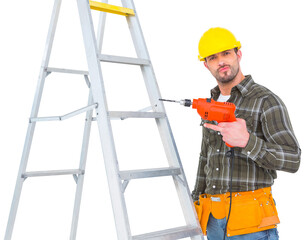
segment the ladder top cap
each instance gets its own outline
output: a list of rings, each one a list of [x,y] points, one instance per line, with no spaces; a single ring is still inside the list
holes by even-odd
[[[94,1],[89,0],[90,7],[91,9],[106,12],[121,15],[126,16],[130,16],[130,15],[134,16],[135,14],[133,9],[126,8],[118,6],[108,4]]]

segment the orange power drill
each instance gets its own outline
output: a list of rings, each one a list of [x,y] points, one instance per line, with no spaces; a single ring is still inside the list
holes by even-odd
[[[192,106],[193,109],[197,109],[198,114],[200,115],[202,119],[211,121],[215,121],[219,123],[222,122],[231,122],[236,121],[236,118],[234,113],[236,108],[234,104],[229,102],[218,102],[210,98],[201,98],[197,99],[193,99],[193,103],[190,99],[186,99],[179,101],[163,99],[159,99],[159,100],[164,101],[180,103],[182,105],[188,107]],[[227,143],[225,144],[229,147],[234,147],[227,144]]]

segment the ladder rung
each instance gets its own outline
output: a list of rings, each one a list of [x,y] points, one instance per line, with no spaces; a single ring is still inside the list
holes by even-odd
[[[62,116],[56,116],[44,117],[30,118],[30,122],[45,121],[62,121],[77,115],[82,113],[93,109],[97,107],[97,103],[90,105],[86,107],[80,109],[64,115]]]
[[[134,236],[133,235],[132,240],[150,240],[169,239],[178,239],[200,235],[202,234],[201,229],[197,228],[199,227],[191,226],[182,226],[184,227],[180,227],[164,230],[155,232],[139,235]]]
[[[108,4],[94,1],[89,1],[91,9],[105,12],[112,13],[120,15],[127,16],[131,15],[134,16],[135,14],[133,9],[126,8],[118,6]]]
[[[165,113],[159,112],[144,112],[134,111],[136,112],[128,111],[109,111],[108,113],[110,118],[118,118],[124,120],[122,119],[131,118],[163,118],[166,116]]]
[[[88,71],[78,70],[69,69],[57,68],[52,68],[48,67],[47,69],[46,67],[46,71],[50,73],[52,72],[67,73],[74,74],[87,75],[88,77],[89,73]]]
[[[146,59],[136,58],[127,57],[111,55],[99,54],[99,60],[103,62],[121,63],[122,64],[140,65],[149,65],[150,63],[150,61]]]
[[[57,170],[43,171],[39,171],[25,172],[22,176],[22,178],[33,177],[48,176],[65,175],[83,174],[84,174],[84,170],[76,169],[70,169],[66,170]]]
[[[170,167],[168,168],[160,168],[148,169],[132,170],[120,171],[120,176],[122,180],[127,180],[143,178],[150,178],[155,177],[170,176],[182,174],[180,168]]]

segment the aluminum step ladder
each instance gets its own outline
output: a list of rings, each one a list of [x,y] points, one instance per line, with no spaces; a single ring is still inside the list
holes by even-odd
[[[48,66],[61,4],[62,0],[55,0],[54,6],[47,38],[47,42],[43,58],[36,92],[29,123],[18,175],[13,199],[6,231],[5,240],[11,239],[22,188],[25,179],[31,177],[65,175],[72,175],[77,183],[70,239],[75,240],[76,236],[79,213],[85,170],[89,139],[92,120],[97,121],[107,176],[116,226],[118,240],[171,239],[191,238],[195,240],[204,239],[195,211],[186,179],[173,137],[163,104],[159,101],[161,97],[139,22],[132,0],[122,0],[122,7],[108,4],[108,0],[104,0],[104,3],[85,0],[77,0],[78,8],[89,71],[53,68]],[[178,195],[185,220],[185,226],[132,236],[129,223],[124,195],[125,189],[130,180],[135,179],[160,177],[162,176],[172,176]],[[86,111],[86,117],[79,169],[58,170],[27,172],[26,169],[36,123],[42,121],[62,121]],[[151,118],[155,119],[164,147],[168,162],[170,167],[162,168],[120,171],[117,158],[111,124],[112,118]],[[124,64],[138,65],[141,69],[151,104],[150,111],[108,111],[100,62],[108,62]],[[89,87],[89,95],[88,106],[62,116],[38,117],[38,113],[42,95],[45,79],[52,72],[66,73],[83,75]],[[106,13],[118,14],[126,17],[138,58],[105,55],[100,53],[104,31]],[[101,11],[98,31],[96,40],[91,13],[91,9]],[[96,118],[92,118],[94,109],[96,113]]]

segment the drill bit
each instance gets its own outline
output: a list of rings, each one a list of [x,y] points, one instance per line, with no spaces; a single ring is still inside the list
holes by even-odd
[[[158,99],[161,101],[173,102],[178,103],[184,106],[189,107],[192,105],[192,101],[189,99],[179,100],[181,101],[174,100],[162,99]]]
[[[173,102],[180,103],[180,101],[173,100],[163,99],[158,99],[161,101]]]

